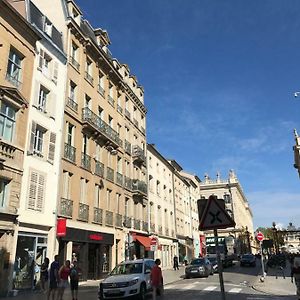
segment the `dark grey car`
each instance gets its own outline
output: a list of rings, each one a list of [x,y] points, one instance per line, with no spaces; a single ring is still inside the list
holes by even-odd
[[[197,259],[193,259],[190,264],[186,266],[185,271],[185,276],[186,278],[197,277],[208,277],[209,275],[213,275],[214,271],[213,270],[212,264],[210,262],[207,258],[195,258]]]

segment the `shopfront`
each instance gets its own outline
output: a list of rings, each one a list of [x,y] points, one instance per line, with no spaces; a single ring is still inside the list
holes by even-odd
[[[132,241],[130,244],[130,259],[137,258],[153,258],[153,251],[151,251],[150,246],[150,239],[148,236],[135,233],[136,232],[130,232],[130,241]]]
[[[90,231],[74,228],[67,227],[66,234],[65,236],[59,238],[59,251],[60,263],[67,259],[73,261],[77,261],[79,266],[82,270],[82,280],[103,278],[111,269],[112,255],[112,247],[114,243],[114,235],[106,233]]]

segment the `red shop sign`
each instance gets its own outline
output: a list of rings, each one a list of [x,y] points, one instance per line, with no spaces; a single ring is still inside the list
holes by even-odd
[[[103,236],[98,234],[90,234],[89,237],[90,240],[94,240],[99,241],[103,240]]]
[[[57,228],[56,233],[57,237],[65,237],[66,235],[66,219],[60,218],[61,219],[57,219]]]

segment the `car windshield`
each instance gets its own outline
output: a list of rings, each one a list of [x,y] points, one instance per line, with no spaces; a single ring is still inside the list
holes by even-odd
[[[120,264],[118,265],[112,270],[111,275],[116,275],[131,274],[135,274],[142,273],[142,267],[143,267],[142,263],[129,263],[125,264]]]
[[[191,265],[199,265],[204,264],[204,259],[196,259],[191,261]]]

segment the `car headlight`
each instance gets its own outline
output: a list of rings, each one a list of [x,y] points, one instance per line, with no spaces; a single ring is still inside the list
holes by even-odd
[[[199,271],[204,271],[204,267],[202,266],[200,266],[199,269]]]
[[[138,279],[133,279],[135,280],[131,280],[129,283],[129,287],[130,286],[134,285],[138,283]]]

